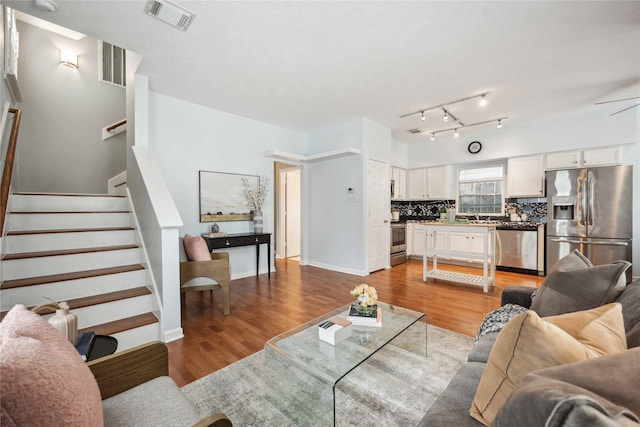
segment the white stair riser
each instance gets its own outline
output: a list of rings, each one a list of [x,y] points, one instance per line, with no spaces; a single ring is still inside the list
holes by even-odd
[[[4,280],[44,276],[48,275],[113,267],[140,263],[140,250],[136,248],[134,249],[118,250],[102,252],[96,252],[66,255],[32,258],[9,260],[3,261],[3,276]]]
[[[111,335],[118,340],[118,344],[117,353],[149,342],[158,341],[162,341],[160,326],[159,322]]]
[[[16,304],[22,304],[28,307],[43,304],[49,301],[45,297],[57,301],[65,301],[100,294],[114,292],[146,285],[146,270],[138,270],[129,272],[51,283],[1,290],[0,311],[8,311]]]
[[[106,231],[84,232],[12,235],[6,237],[7,253],[18,253],[81,248],[88,248],[106,246],[116,246],[121,245],[134,244],[135,236],[133,230],[118,230],[116,231]]]
[[[35,195],[17,194],[12,196],[12,210],[26,212],[49,212],[90,211],[114,211],[129,210],[127,198],[117,197],[85,196],[66,196],[44,195]]]
[[[87,307],[78,308],[71,310],[78,317],[78,328],[82,329],[134,316],[152,311],[152,294],[115,301]],[[54,314],[42,316],[48,319]]]
[[[68,214],[55,214],[12,214],[10,218],[10,231],[45,230],[49,230],[95,228],[118,227],[126,227],[130,226],[130,213],[90,213]]]

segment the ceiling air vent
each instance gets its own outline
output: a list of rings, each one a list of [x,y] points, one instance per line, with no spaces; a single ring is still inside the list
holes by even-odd
[[[100,81],[123,87],[126,87],[126,50],[119,47],[103,41],[100,41],[100,51],[99,78]]]
[[[185,32],[195,17],[194,14],[166,0],[152,0],[147,3],[144,12]]]
[[[421,130],[416,128],[408,130],[408,132],[414,134],[421,133]]]

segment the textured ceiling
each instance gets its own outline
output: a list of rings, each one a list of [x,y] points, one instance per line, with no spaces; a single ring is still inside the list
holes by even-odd
[[[401,115],[479,93],[491,92],[488,106],[478,109],[476,100],[450,106],[450,110],[468,124],[509,115],[506,125],[600,109],[604,115],[634,104],[630,101],[595,107],[594,102],[640,95],[640,1],[461,2],[412,1],[408,2],[318,2],[308,1],[274,2],[174,1],[197,15],[188,31],[184,33],[143,13],[146,1],[58,1],[58,11],[53,13],[37,10],[32,1],[2,1],[5,5],[137,52],[144,57],[138,72],[149,76],[151,90],[249,118],[300,131],[309,131],[357,117],[366,117],[392,129],[395,140],[407,142],[426,140],[425,134],[410,135],[407,129],[418,128],[426,133],[451,126],[442,122],[442,111],[426,112],[427,120],[421,121],[419,115],[400,119]]]

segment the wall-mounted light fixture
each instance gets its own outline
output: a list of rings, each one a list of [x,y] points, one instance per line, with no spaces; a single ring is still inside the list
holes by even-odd
[[[77,69],[78,67],[78,58],[76,54],[70,51],[66,50],[60,50],[60,64],[73,68]]]

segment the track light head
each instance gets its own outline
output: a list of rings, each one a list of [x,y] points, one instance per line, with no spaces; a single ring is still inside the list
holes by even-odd
[[[449,117],[445,109],[443,119],[446,123],[449,119]]]
[[[459,137],[458,129],[457,127],[454,131],[454,137],[457,138]]]
[[[479,102],[479,106],[483,107],[487,105],[488,102],[486,98],[486,94],[483,94]]]
[[[430,139],[433,141],[435,140],[435,133],[431,133]]]
[[[501,119],[500,118],[497,122],[497,129],[501,129],[502,127]]]
[[[422,111],[421,114],[421,120],[424,121],[426,120],[426,118],[424,114],[424,111]]]

